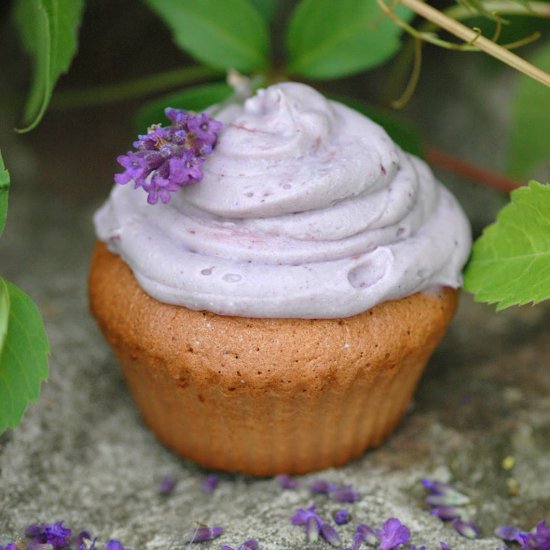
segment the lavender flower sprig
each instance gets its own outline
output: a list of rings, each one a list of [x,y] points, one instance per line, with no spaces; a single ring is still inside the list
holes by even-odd
[[[161,203],[169,203],[172,194],[184,186],[200,181],[204,177],[201,168],[207,155],[213,151],[223,124],[204,113],[196,114],[183,110],[167,108],[164,113],[173,124],[165,127],[159,124],[151,126],[145,135],[140,135],[133,145],[136,151],[130,151],[118,157],[117,161],[125,170],[121,173],[115,174],[114,179],[117,184],[124,185],[133,181],[135,189],[142,188],[148,195],[147,200],[149,204],[156,204],[160,198]]]

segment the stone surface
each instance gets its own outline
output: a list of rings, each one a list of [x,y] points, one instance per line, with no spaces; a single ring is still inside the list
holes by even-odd
[[[350,544],[355,523],[362,522],[378,527],[389,517],[397,517],[411,528],[413,543],[435,550],[442,539],[455,549],[496,549],[501,543],[491,534],[496,526],[508,522],[527,529],[550,513],[550,345],[546,334],[550,321],[549,303],[497,313],[465,295],[454,323],[428,366],[408,415],[387,442],[348,466],[300,478],[303,488],[284,492],[273,480],[223,474],[213,494],[203,493],[202,482],[208,473],[172,454],[154,439],[136,411],[112,356],[87,311],[85,288],[89,254],[94,240],[90,216],[109,189],[114,156],[129,143],[129,126],[115,110],[75,112],[63,117],[50,116],[31,137],[17,137],[8,130],[16,123],[14,115],[0,114],[2,152],[13,179],[8,226],[0,242],[0,273],[32,295],[44,315],[51,343],[50,378],[38,402],[30,406],[19,428],[0,435],[0,545],[21,535],[27,523],[62,520],[76,531],[86,527],[103,541],[115,537],[134,550],[177,550],[185,548],[184,534],[197,523],[225,526],[225,536],[202,548],[219,548],[222,543],[235,546],[254,536],[265,550],[321,547],[327,543],[306,544],[303,529],[291,525],[289,518],[296,508],[317,503],[321,514],[327,517],[340,506],[325,497],[310,495],[306,483],[317,478],[354,486],[364,497],[349,507],[354,521],[339,529],[345,546]],[[472,542],[458,536],[453,529],[428,513],[419,481],[423,476],[449,481],[472,498],[469,510],[481,526],[482,538]],[[456,133],[469,134],[463,119],[472,115],[457,95],[468,92],[448,78],[446,102],[420,90],[415,113],[419,121],[433,109],[440,109],[450,121],[438,119],[430,139],[467,154],[474,147]],[[476,229],[489,222],[504,199],[493,192],[455,181],[452,186],[466,206]],[[491,140],[491,129],[504,117],[498,103],[471,96],[485,125],[475,130],[497,169],[502,159],[502,142]],[[158,482],[165,473],[175,476],[178,485],[170,496],[159,495]]]

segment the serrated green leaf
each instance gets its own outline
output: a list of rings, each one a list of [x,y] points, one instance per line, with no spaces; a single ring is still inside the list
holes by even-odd
[[[546,161],[550,164],[550,140],[548,135],[550,124],[550,89],[528,77],[521,76],[518,85],[517,91],[513,101],[511,127],[509,140],[508,170],[512,175],[523,177],[532,175],[532,170],[540,163]],[[529,61],[544,70],[550,71],[550,41],[541,48],[536,53]]]
[[[14,8],[14,17],[24,46],[33,59],[34,65],[34,71],[32,83],[24,114],[23,122],[26,126],[21,132],[29,131],[39,123],[46,109],[57,81],[60,76],[68,70],[77,49],[77,37],[82,15],[84,0],[16,0]]]
[[[0,153],[0,235],[2,234],[5,224],[7,216],[8,200],[9,189],[10,185],[10,181],[9,172],[5,168],[1,152]]]
[[[247,0],[223,0],[222,4],[217,0],[145,0],[151,9],[160,17],[172,31],[173,38],[177,45],[189,53],[198,60],[214,68],[223,69],[233,68],[239,71],[247,73],[265,68],[268,60],[269,36],[266,22],[256,8]]]
[[[39,396],[41,382],[47,378],[48,372],[47,354],[49,353],[49,346],[47,337],[41,317],[36,307],[30,298],[14,285],[0,278],[0,302],[2,309],[0,317],[7,317],[7,329],[0,351],[0,433],[8,427],[15,427],[19,422],[28,403],[37,400]]]
[[[379,65],[391,57],[399,49],[402,30],[389,19],[380,9],[375,0],[302,0],[291,16],[287,38],[287,46],[290,59],[288,69],[290,73],[317,79],[327,79],[347,76]],[[412,12],[400,5],[393,11],[404,20],[412,18]]]
[[[219,82],[187,88],[185,90],[164,96],[144,106],[136,115],[136,125],[139,133],[144,133],[149,126],[156,123],[163,123],[167,120],[164,114],[165,107],[170,107],[195,111],[202,111],[214,104],[222,101],[228,97],[233,91],[231,87],[224,82]]]
[[[510,204],[504,207],[497,217],[497,221],[486,229],[474,245],[471,258],[465,271],[464,288],[474,294],[476,300],[497,304],[497,311],[511,306],[538,302],[550,298],[550,186],[531,181],[528,187],[522,187],[512,192]]]

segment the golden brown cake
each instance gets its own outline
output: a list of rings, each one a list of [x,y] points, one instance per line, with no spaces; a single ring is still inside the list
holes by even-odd
[[[161,303],[144,292],[123,260],[108,251],[103,243],[97,243],[93,254],[89,284],[90,305],[101,329],[117,356],[134,398],[147,423],[161,440],[173,450],[205,467],[261,475],[284,473],[303,473],[343,464],[360,455],[368,447],[379,444],[394,428],[406,409],[418,379],[433,349],[442,336],[456,306],[457,291],[448,287],[433,293],[419,293],[380,304],[360,314],[340,319],[308,319],[254,318],[227,316]]]

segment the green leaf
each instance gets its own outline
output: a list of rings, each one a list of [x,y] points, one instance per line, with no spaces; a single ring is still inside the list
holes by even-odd
[[[497,303],[497,311],[513,305],[522,305],[530,302],[535,303],[550,298],[550,186],[531,181],[528,187],[523,187],[511,192],[511,203],[504,207],[497,217],[496,223],[486,228],[481,237],[475,242],[470,261],[466,268],[464,284],[466,290],[475,294],[475,300],[491,303]]]
[[[48,372],[47,355],[49,351],[49,344],[42,320],[36,307],[30,298],[14,285],[0,278],[0,333],[4,332],[4,337],[0,337],[0,433],[8,427],[14,428],[19,422],[28,403],[38,400],[41,382],[47,378]]]
[[[267,21],[272,21],[274,18],[279,8],[280,0],[251,0],[252,3]]]
[[[529,177],[540,162],[550,162],[550,140],[548,135],[550,118],[550,89],[528,77],[522,75],[519,81],[516,95],[512,105],[511,129],[509,140],[508,171],[513,175],[521,177]],[[550,41],[540,48],[537,52],[529,61],[544,70],[550,71]]]
[[[417,130],[405,121],[395,116],[392,112],[369,105],[355,99],[336,97],[333,98],[360,112],[384,128],[393,141],[397,143],[400,147],[409,153],[419,157],[424,157],[421,137]]]
[[[60,76],[68,70],[77,49],[77,37],[82,15],[84,0],[16,0],[14,8],[14,17],[24,46],[33,59],[34,65],[34,75],[24,114],[23,122],[27,126],[19,131],[24,133],[34,128],[40,121],[46,109],[57,81]]]
[[[136,116],[136,124],[139,133],[144,133],[149,126],[156,123],[166,123],[166,117],[164,114],[164,108],[169,107],[194,111],[202,111],[214,104],[222,101],[228,97],[233,91],[231,87],[224,82],[218,82],[189,88],[160,98],[148,104],[140,110]]]
[[[379,65],[391,57],[399,49],[402,30],[389,19],[380,9],[374,0],[302,0],[292,14],[287,37],[287,46],[290,58],[288,69],[290,73],[316,79],[329,79],[353,74]],[[412,17],[412,12],[402,6],[397,6],[393,12],[406,21]]]
[[[214,68],[223,69],[233,68],[242,72],[249,72],[264,69],[268,61],[269,37],[266,22],[256,8],[247,0],[173,0],[144,0],[150,7],[167,25],[171,29],[175,43],[198,60]]]
[[[2,157],[1,152],[0,153],[0,235],[1,235],[5,226],[6,219],[7,215],[8,199],[8,194],[10,185],[10,181],[9,172],[5,168]]]

